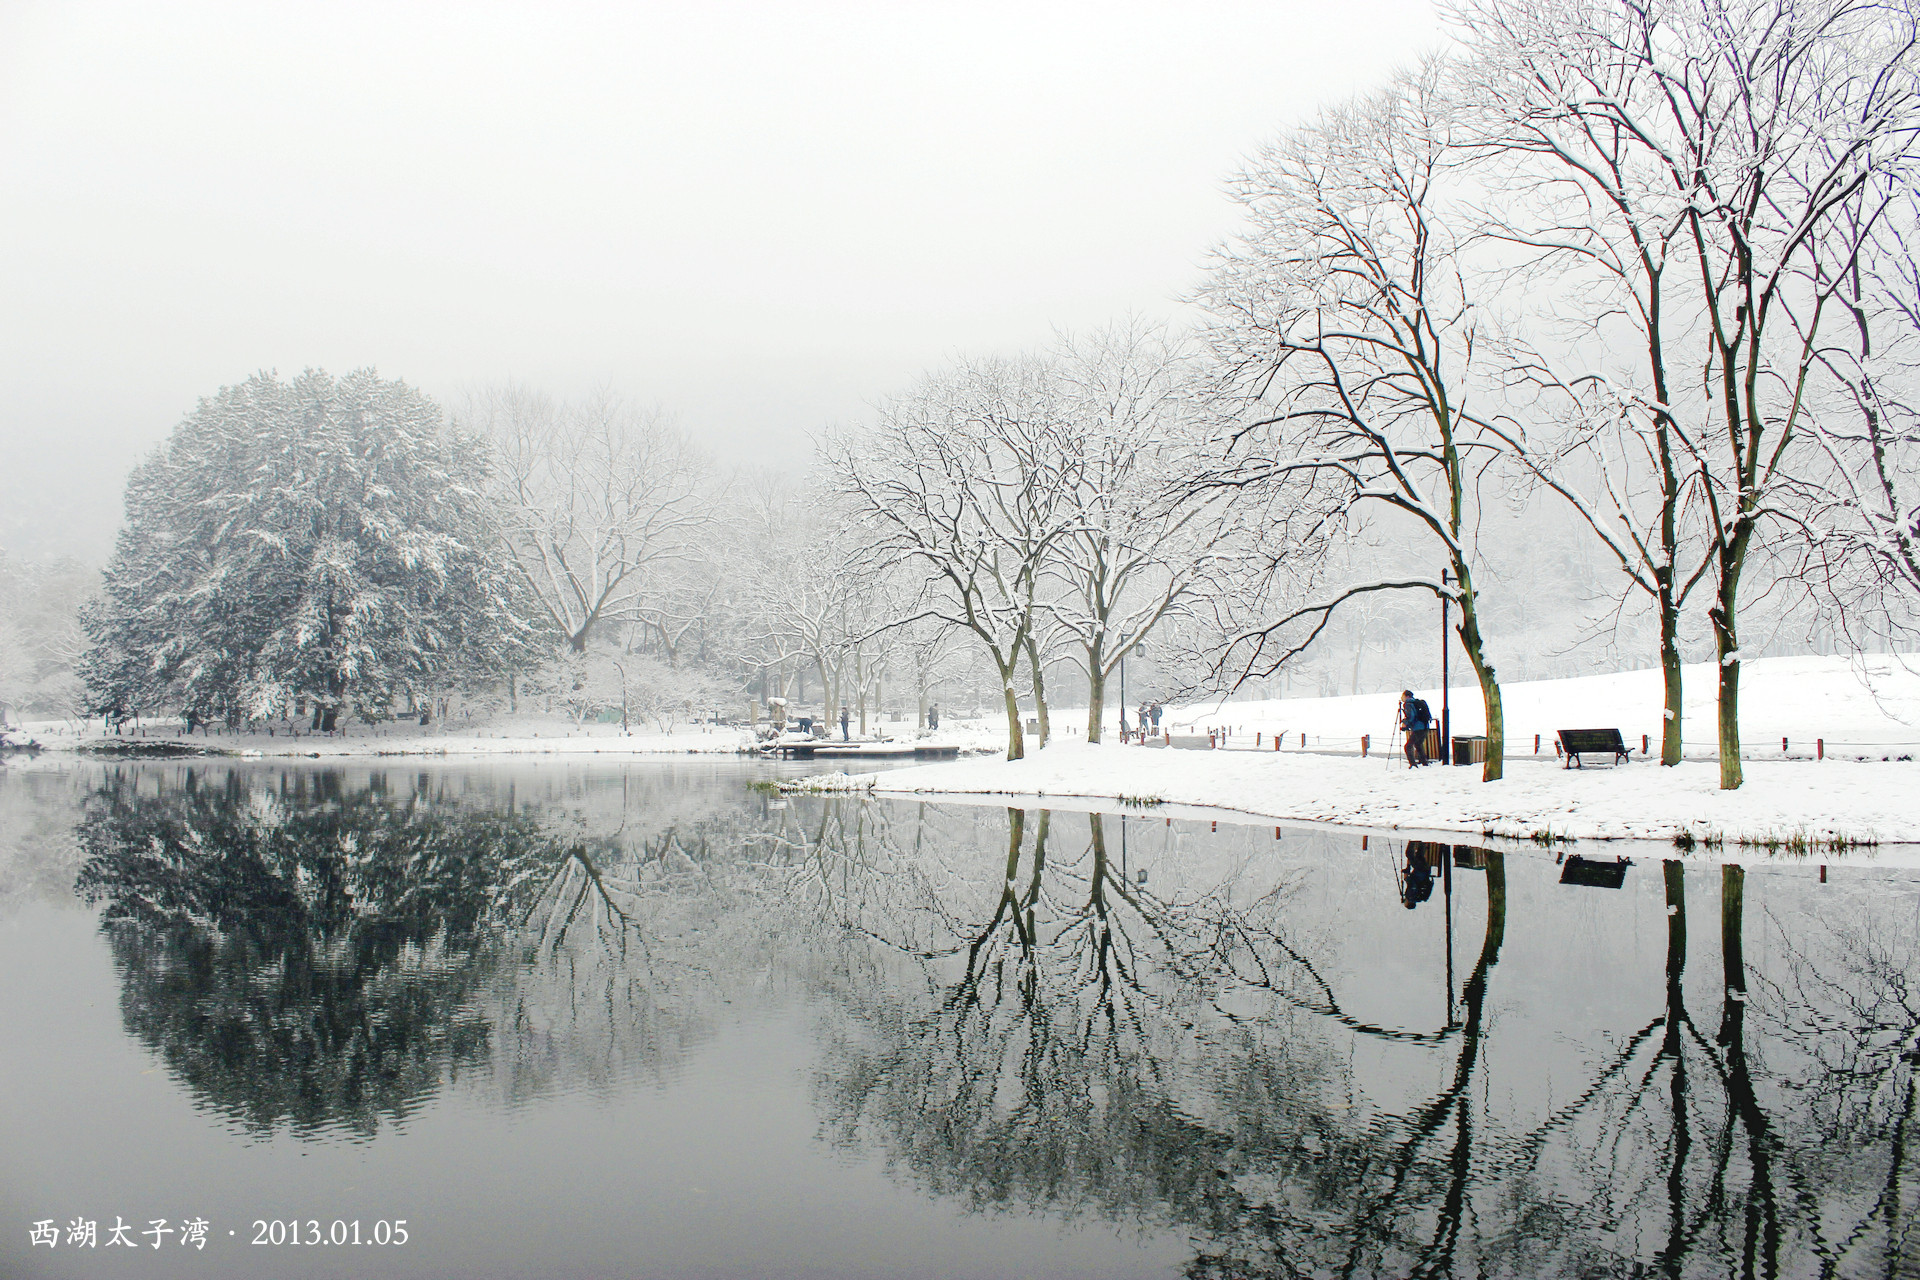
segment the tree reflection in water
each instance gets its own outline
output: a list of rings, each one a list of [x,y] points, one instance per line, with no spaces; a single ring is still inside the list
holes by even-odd
[[[396,794],[378,772],[351,782],[335,771],[131,767],[109,772],[90,799],[77,833],[86,857],[76,889],[101,912],[122,977],[124,1021],[207,1106],[251,1130],[374,1135],[453,1081],[463,1081],[512,1107],[559,1090],[609,1090],[637,1077],[669,1078],[709,1024],[715,964],[701,952],[721,911],[712,861],[746,846],[744,799],[652,825],[628,824],[624,782],[596,824],[569,810],[568,796],[450,795],[425,774]]]
[[[876,1144],[926,1188],[987,1210],[1023,1206],[1189,1231],[1196,1247],[1189,1275],[1903,1275],[1920,1247],[1912,1160],[1915,928],[1909,896],[1902,917],[1834,926],[1831,915],[1775,920],[1766,974],[1750,970],[1743,869],[1695,869],[1719,882],[1718,964],[1694,1002],[1718,1013],[1703,1032],[1688,999],[1687,869],[1665,863],[1666,963],[1640,1026],[1579,1028],[1577,1075],[1555,1063],[1550,1081],[1524,1048],[1528,1025],[1564,1023],[1539,995],[1632,979],[1626,956],[1617,973],[1518,974],[1500,996],[1509,915],[1508,857],[1494,850],[1428,846],[1413,852],[1437,869],[1450,912],[1466,866],[1477,871],[1483,917],[1439,1028],[1389,1026],[1354,1014],[1341,987],[1363,973],[1286,879],[1250,896],[1232,882],[1181,899],[1156,897],[1114,870],[1110,818],[1092,817],[1079,837],[1064,841],[1058,814],[1007,811],[1005,864],[993,883],[922,880],[917,893],[835,900],[849,928],[889,942],[910,970],[850,972],[837,993],[851,1015],[817,1082],[828,1134],[842,1145]],[[864,867],[873,879],[920,861],[898,829],[868,823],[820,860]],[[1395,1079],[1371,1079],[1355,1050],[1366,1042],[1392,1046]],[[1366,1096],[1429,1078],[1433,1091],[1391,1108]]]
[[[1331,835],[1306,859],[1212,834],[1142,876],[1138,818],[820,798],[779,805],[734,785],[683,790],[633,772],[458,789],[446,776],[133,766],[105,774],[80,825],[82,893],[99,905],[123,974],[124,1021],[208,1107],[253,1131],[373,1135],[455,1081],[497,1105],[675,1078],[729,1001],[805,999],[822,1012],[815,1098],[830,1142],[883,1152],[905,1178],[977,1208],[1099,1218],[1192,1239],[1191,1275],[1900,1275],[1920,1252],[1913,1157],[1920,923],[1911,886],[1861,873],[1851,897],[1790,872],[1663,864],[1613,889],[1560,885],[1545,857],[1377,838],[1367,863]],[[1395,938],[1439,939],[1447,955],[1391,956]],[[1639,918],[1664,909],[1664,927],[1638,945]]]

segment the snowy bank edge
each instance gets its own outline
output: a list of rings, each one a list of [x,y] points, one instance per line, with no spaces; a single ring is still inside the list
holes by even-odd
[[[1457,839],[1460,835],[1544,847],[1592,842],[1671,850],[1663,856],[1684,856],[1697,849],[1719,861],[1753,857],[1803,861],[1868,858],[1881,865],[1920,865],[1920,830],[1890,832],[1833,818],[1809,822],[1691,823],[1649,820],[1636,830],[1619,830],[1606,822],[1573,814],[1537,815],[1476,813],[1454,823],[1385,797],[1347,817],[1289,803],[1246,805],[1172,794],[1133,795],[1115,788],[1077,786],[1054,779],[1049,789],[935,778],[916,784],[901,777],[902,773],[937,774],[951,766],[931,765],[888,774],[839,772],[782,780],[778,786],[785,793],[860,793],[881,798],[1068,808],[1078,811],[1144,810],[1160,816],[1202,820],[1227,815],[1305,827]]]

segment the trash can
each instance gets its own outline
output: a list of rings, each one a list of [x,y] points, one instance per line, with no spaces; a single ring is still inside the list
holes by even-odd
[[[1486,756],[1486,736],[1453,736],[1452,741],[1452,763],[1457,766],[1484,763]]]

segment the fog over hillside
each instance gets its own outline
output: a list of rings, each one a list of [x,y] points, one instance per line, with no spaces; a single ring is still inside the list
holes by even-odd
[[[803,467],[810,436],[960,350],[1013,350],[1125,311],[1169,315],[1193,286],[1198,258],[1234,221],[1220,179],[1258,137],[1323,100],[1352,93],[1439,38],[1438,18],[1421,0],[1370,0],[1334,15],[1310,4],[1218,0],[1198,5],[982,4],[950,9],[865,4],[492,6],[458,15],[426,4],[349,4],[298,12],[227,3],[0,5],[1,254],[0,419],[0,547],[36,560],[68,553],[98,565],[110,551],[126,473],[205,395],[263,369],[376,367],[449,402],[470,386],[513,378],[571,396],[605,387],[665,408],[714,453]]]

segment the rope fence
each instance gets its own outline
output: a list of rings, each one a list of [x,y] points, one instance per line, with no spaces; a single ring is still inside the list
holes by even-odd
[[[1233,725],[1188,725],[1151,733],[1133,733],[1127,740],[1136,744],[1195,749],[1281,752],[1369,757],[1382,749],[1372,735],[1318,735],[1301,731],[1252,729]],[[1865,741],[1822,738],[1796,740],[1782,736],[1778,750],[1753,742],[1742,742],[1742,760],[1824,761],[1829,752],[1862,760],[1920,748],[1920,740]],[[1561,758],[1558,732],[1508,735],[1506,757]],[[1718,746],[1683,745],[1683,760],[1719,760]],[[1641,734],[1637,759],[1653,758],[1657,753],[1654,734]],[[1428,731],[1428,759],[1444,759],[1437,730]],[[1396,730],[1388,736],[1386,749],[1398,753],[1404,740]],[[1479,740],[1482,735],[1454,735],[1456,739]],[[1532,751],[1525,750],[1530,737]]]

